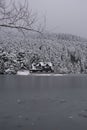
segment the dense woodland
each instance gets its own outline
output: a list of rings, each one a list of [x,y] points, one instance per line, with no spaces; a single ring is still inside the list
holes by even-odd
[[[68,34],[62,34],[48,33],[39,34],[41,33],[31,32],[26,32],[25,35],[18,31],[14,29],[1,29],[0,32],[0,73],[3,74],[15,74],[18,70],[23,69],[29,70],[31,68],[31,64],[34,62],[44,61],[42,62],[48,61],[52,62],[54,68],[54,72],[57,73],[62,73],[66,74],[75,73],[87,73],[87,40],[84,38]]]

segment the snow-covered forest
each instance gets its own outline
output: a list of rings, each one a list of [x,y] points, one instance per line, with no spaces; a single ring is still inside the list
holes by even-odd
[[[87,39],[72,35],[68,34],[58,34],[47,32],[45,29],[44,31],[46,19],[43,24],[36,24],[37,19],[37,15],[32,12],[28,5],[27,1],[25,0],[24,4],[19,4],[16,5],[15,1],[13,2],[11,1],[7,7],[7,5],[5,0],[0,0],[0,74],[16,74],[17,71],[21,69],[30,70],[31,68],[32,63],[35,62],[37,63],[41,61],[44,62],[51,62],[53,65],[55,74],[56,73],[62,73],[66,74],[73,73],[87,73]]]
[[[87,40],[84,38],[68,34],[63,34],[45,33],[43,34],[35,33],[28,32],[30,33],[25,33],[25,37],[21,32],[16,31],[18,30],[6,29],[1,29],[0,32],[0,73],[9,74],[11,73],[14,74],[19,70],[22,68],[24,69],[28,69],[29,70],[31,68],[31,64],[34,62],[45,61],[43,62],[48,61],[52,62],[54,68],[54,72],[57,73],[62,73],[66,74],[73,73],[87,73]]]

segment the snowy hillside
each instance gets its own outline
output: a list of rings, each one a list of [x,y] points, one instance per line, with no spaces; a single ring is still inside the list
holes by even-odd
[[[87,40],[84,38],[68,34],[52,34],[46,33],[42,35],[41,34],[33,33],[25,33],[25,35],[24,37],[22,33],[12,30],[0,30],[0,61],[0,69],[2,69],[2,57],[4,60],[3,65],[4,67],[2,71],[0,72],[4,71],[4,73],[9,73],[9,70],[13,68],[14,71],[21,69],[21,61],[22,63],[22,67],[24,67],[26,69],[30,69],[32,62],[45,61],[51,61],[53,64],[55,73],[87,73]],[[12,71],[12,73],[16,73],[14,72]]]

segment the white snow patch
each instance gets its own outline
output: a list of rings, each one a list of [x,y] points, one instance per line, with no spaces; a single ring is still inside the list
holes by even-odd
[[[64,76],[66,74],[31,74],[34,76]]]
[[[17,72],[17,75],[29,75],[30,74],[28,70],[21,70]]]

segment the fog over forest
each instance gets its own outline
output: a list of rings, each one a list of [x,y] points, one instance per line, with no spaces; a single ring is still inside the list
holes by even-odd
[[[85,0],[28,0],[29,2],[30,7],[33,11],[38,12],[39,18],[42,19],[44,15],[45,17],[46,15],[46,20],[47,28],[49,31],[61,33],[65,33],[77,35],[84,37],[86,37],[87,39],[87,16],[86,18],[87,12],[87,1]],[[24,0],[21,0],[21,4],[22,3],[23,3]],[[20,1],[20,0],[16,0],[17,2]]]

